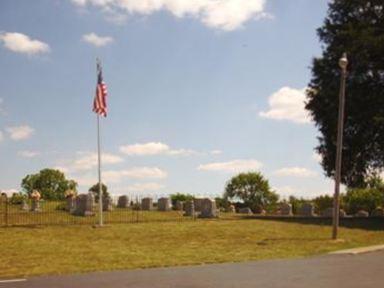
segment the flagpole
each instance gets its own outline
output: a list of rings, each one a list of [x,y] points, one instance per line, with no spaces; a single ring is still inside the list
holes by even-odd
[[[100,136],[100,116],[97,112],[97,136],[98,156],[98,177],[99,197],[99,226],[103,226],[103,195],[101,177],[101,154],[100,149],[101,151]],[[97,58],[96,60],[98,64],[99,63],[99,59]]]
[[[100,117],[101,116],[97,115],[97,133],[98,153],[98,177],[99,197],[99,226],[103,226],[103,206],[102,200],[103,195],[101,179],[101,162],[100,143]]]

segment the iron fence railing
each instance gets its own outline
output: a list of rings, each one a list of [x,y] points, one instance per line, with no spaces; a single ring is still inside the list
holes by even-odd
[[[21,203],[12,203],[11,199],[4,197],[0,197],[0,226],[17,226],[40,225],[60,225],[83,224],[93,225],[98,223],[99,215],[97,203],[92,209],[92,213],[86,216],[82,216],[77,214],[72,211],[68,211],[66,201],[46,201],[40,200],[37,205],[30,199],[26,200]],[[184,216],[184,212],[172,210],[168,211],[158,211],[156,207],[148,211],[137,209],[138,205],[132,205],[126,208],[119,208],[113,204],[107,211],[103,211],[104,224],[117,223],[131,223],[154,222],[177,221],[189,221],[194,219],[194,217]]]

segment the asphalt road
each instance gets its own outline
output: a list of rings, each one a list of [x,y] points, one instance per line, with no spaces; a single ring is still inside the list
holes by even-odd
[[[357,287],[361,288],[380,287],[384,284],[384,251],[354,255],[328,255],[319,257],[291,260],[276,260],[239,263],[232,263],[185,267],[151,269],[94,273],[78,275],[39,277],[27,279],[23,282],[16,282],[0,283],[0,287],[31,288],[104,288],[111,287],[115,288],[130,287],[156,288],[171,287],[180,288],[205,287],[219,287],[223,288],[230,287],[260,287],[264,288],[287,287],[291,288],[308,287],[315,287],[338,288],[345,287],[352,288]]]

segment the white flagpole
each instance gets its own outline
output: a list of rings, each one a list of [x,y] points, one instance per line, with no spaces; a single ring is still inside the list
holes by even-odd
[[[101,177],[101,162],[100,143],[100,117],[97,113],[97,126],[98,146],[98,172],[99,200],[99,226],[103,226],[103,205],[102,200],[103,195]]]
[[[98,155],[98,176],[99,196],[99,226],[103,226],[103,195],[101,177],[101,154],[100,149],[101,151],[100,138],[100,116],[101,115],[97,114],[97,135]],[[97,57],[97,63],[99,63],[99,59]]]

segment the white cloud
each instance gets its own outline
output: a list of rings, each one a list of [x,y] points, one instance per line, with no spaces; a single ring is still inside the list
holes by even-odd
[[[165,187],[163,184],[155,183],[136,183],[127,187],[127,191],[137,192],[148,191],[154,191],[162,189]]]
[[[129,179],[163,179],[167,177],[167,172],[159,168],[155,167],[135,167],[127,169],[119,170],[108,170],[102,172],[102,177],[106,183],[118,183],[124,180]]]
[[[0,131],[0,141],[1,143],[4,139],[4,136],[2,131]]]
[[[98,157],[97,153],[89,152],[78,152],[78,157],[69,164],[69,168],[74,170],[77,171],[85,170],[89,170],[97,166],[98,162]],[[102,153],[101,156],[101,161],[102,165],[115,164],[123,162],[123,159],[119,156],[114,154],[108,153]]]
[[[282,168],[274,172],[275,175],[280,176],[302,177],[306,178],[309,177],[313,177],[317,175],[317,173],[306,168],[300,167],[285,167],[287,168]]]
[[[33,54],[46,53],[50,51],[49,45],[45,43],[38,40],[34,40],[25,34],[13,32],[4,33],[0,34],[0,39],[3,43],[5,48],[14,52],[19,53],[32,55]]]
[[[260,169],[262,167],[262,163],[256,160],[252,159],[247,160],[243,160],[239,159],[241,160],[235,160],[227,162],[217,162],[200,165],[197,169],[203,171],[218,171],[235,173],[252,171]]]
[[[23,125],[21,126],[17,126],[7,127],[6,130],[9,134],[11,139],[16,141],[23,140],[30,138],[34,133],[35,130],[31,127],[27,125]]]
[[[36,151],[22,150],[24,151],[18,151],[18,155],[25,158],[33,158],[39,155],[40,153]]]
[[[115,15],[121,19],[123,13],[130,15],[134,14],[145,15],[149,15],[156,12],[163,11],[168,11],[177,18],[190,17],[196,18],[208,27],[219,29],[226,31],[231,31],[242,27],[248,20],[270,17],[265,11],[265,0],[176,0],[72,0],[72,2],[78,6],[83,7],[90,5],[98,7],[110,16]]]
[[[175,155],[186,156],[196,154],[197,152],[187,149],[172,149],[166,144],[159,142],[150,142],[148,143],[140,144],[126,145],[120,146],[120,151],[125,154],[131,156],[139,156],[160,155]]]
[[[305,109],[305,100],[306,98],[305,89],[300,90],[288,87],[283,87],[269,97],[269,110],[265,112],[260,112],[259,116],[266,118],[277,120],[286,120],[301,124],[306,123],[310,123],[310,118],[308,113]]]
[[[223,153],[221,150],[213,150],[209,152],[211,153],[209,154],[214,155],[219,155]]]
[[[111,37],[107,36],[98,36],[98,35],[94,33],[91,33],[83,35],[82,40],[97,47],[100,47],[105,46],[113,42],[115,40]]]

